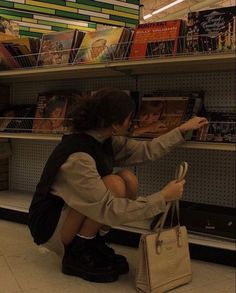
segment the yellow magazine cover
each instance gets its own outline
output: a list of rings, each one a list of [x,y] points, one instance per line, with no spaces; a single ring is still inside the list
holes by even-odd
[[[123,34],[124,28],[110,28],[93,32],[86,33],[76,57],[74,63],[91,63],[100,62],[112,59],[113,54],[114,54]]]
[[[1,16],[0,17],[0,41],[9,40],[19,37],[19,25],[15,22],[11,20],[5,18]]]

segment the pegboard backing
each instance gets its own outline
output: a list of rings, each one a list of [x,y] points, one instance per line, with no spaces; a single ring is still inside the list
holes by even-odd
[[[11,103],[15,104],[30,103],[36,103],[38,94],[43,92],[57,90],[70,90],[85,91],[83,92],[89,91],[93,91],[98,89],[102,87],[114,87],[120,89],[131,90],[135,90],[136,86],[136,81],[135,77],[123,77],[121,78],[99,78],[78,80],[73,79],[50,81],[42,81],[38,82],[32,81],[28,83],[16,83],[12,85],[12,90]]]
[[[175,74],[164,74],[140,76],[138,78],[138,90],[143,93],[148,93],[153,90],[185,90],[194,91],[203,90],[205,94],[204,101],[207,110],[212,111],[230,112],[234,109],[236,112],[236,100],[235,98],[236,94],[235,71],[228,71],[226,72],[202,72]]]
[[[174,171],[179,162],[186,160],[189,164],[189,170],[183,200],[231,207],[236,207],[235,194],[235,172],[236,160],[234,152],[225,152],[213,150],[182,149],[178,148],[165,156],[156,162],[140,165],[134,168],[129,168],[138,176],[139,184],[139,195],[145,196],[158,191],[167,184],[170,180],[174,179]],[[22,140],[13,140],[12,143],[13,154],[10,167],[11,175],[10,185],[11,189],[34,191],[38,182],[47,158],[55,147],[57,142],[34,141]],[[117,168],[113,171],[117,172],[121,169]]]
[[[52,81],[16,83],[12,85],[12,90],[11,103],[35,103],[39,92],[64,89],[74,89],[80,91],[91,91],[106,86],[129,90],[138,90],[141,94],[150,92],[154,90],[190,90],[194,91],[201,90],[205,91],[205,104],[208,111],[220,111],[224,112],[231,111],[236,108],[236,104],[235,73],[231,71],[225,72],[205,72],[183,73],[174,74],[172,73],[167,73],[152,75],[116,77],[109,78],[71,79]],[[236,205],[235,200],[235,153],[226,151],[190,149],[178,149],[157,162],[136,167],[136,171],[140,182],[140,195],[146,195],[161,189],[168,181],[172,179],[175,167],[180,161],[185,160],[189,162],[190,167],[184,196],[184,200],[232,207]],[[11,188],[25,190],[33,191],[38,181],[45,162],[52,150],[56,146],[56,142],[12,140],[13,148],[13,156],[11,162]]]
[[[138,177],[140,183],[139,194],[144,196],[160,190],[170,181],[174,179],[175,169],[178,164],[182,161],[187,161],[189,165],[189,170],[186,179],[186,183],[183,200],[187,201],[231,207],[236,207],[235,192],[235,167],[236,160],[234,152],[225,152],[214,150],[208,150],[184,149],[178,148],[157,161],[138,166],[136,169],[136,174]]]
[[[37,184],[40,178],[42,171],[47,159],[52,151],[55,147],[58,142],[36,141],[25,140],[21,139],[12,140],[12,152],[13,154],[10,163],[10,170],[11,174],[10,181],[10,189],[22,190],[29,191],[34,191]]]
[[[59,142],[33,141],[19,139],[17,140],[12,140],[12,144],[11,142],[13,156],[11,157],[10,164],[10,170],[11,174],[10,183],[10,189],[22,190],[27,191],[34,191],[37,184],[38,184],[41,174],[47,159],[55,147]],[[118,172],[124,168],[121,167],[114,168],[114,173]],[[129,167],[128,169],[135,173],[135,167]]]
[[[74,89],[80,91],[90,91],[99,89],[99,88],[108,86],[128,90],[138,90],[140,94],[149,93],[154,90],[167,90],[192,91],[203,90],[205,93],[204,103],[208,111],[219,111],[224,112],[231,111],[236,109],[236,93],[235,72],[231,71],[226,72],[201,72],[176,74],[170,73],[151,75],[145,75],[136,77],[127,76],[123,77],[103,78],[79,79],[34,82],[32,81],[28,83],[16,83],[13,85],[11,101],[13,103],[36,103],[38,92],[42,92],[56,90],[65,90]]]

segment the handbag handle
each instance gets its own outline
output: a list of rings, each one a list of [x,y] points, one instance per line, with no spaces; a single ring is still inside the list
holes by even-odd
[[[188,168],[188,163],[184,161],[180,163],[176,169],[175,173],[175,177],[177,181],[178,182],[185,178]],[[164,213],[160,218],[159,215],[155,216],[152,222],[151,223],[150,228],[152,231],[156,231],[160,226],[161,225],[162,217],[164,217]],[[179,202],[178,200],[174,202],[172,202],[176,204],[172,205],[171,228],[172,227],[173,219],[175,210],[176,210],[177,220],[178,220],[178,224],[180,224],[179,207]],[[168,208],[168,205],[167,206]]]
[[[162,216],[154,227],[155,231],[158,228],[157,236],[156,241],[157,253],[160,253],[160,247],[162,243],[162,242],[159,238],[164,226],[170,208],[172,208],[171,227],[172,227],[173,220],[174,214],[176,211],[177,219],[178,223],[176,227],[178,245],[181,246],[180,227],[180,217],[179,200],[175,200],[177,201],[169,202],[167,205],[165,213]],[[176,168],[175,177],[177,181],[178,182],[184,179],[186,175],[188,169],[188,165],[187,162],[183,162]]]

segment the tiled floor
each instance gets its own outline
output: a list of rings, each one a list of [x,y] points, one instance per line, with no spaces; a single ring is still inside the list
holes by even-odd
[[[129,274],[120,277],[118,281],[114,283],[102,284],[91,283],[75,277],[71,277],[64,275],[60,272],[60,261],[57,256],[50,252],[42,252],[33,244],[27,227],[23,225],[11,222],[0,220],[0,293],[81,293],[127,293],[136,292],[134,286],[135,263],[137,259],[137,250],[133,248],[129,248],[121,246],[113,245],[118,253],[125,254],[129,261],[131,270]],[[193,281],[189,284],[181,287],[172,291],[178,293],[235,293],[235,268],[192,260],[193,272]]]

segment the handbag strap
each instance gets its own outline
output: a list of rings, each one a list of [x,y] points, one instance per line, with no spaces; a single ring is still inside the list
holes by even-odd
[[[177,239],[180,246],[180,215],[179,200],[175,200],[177,201],[169,202],[167,205],[166,210],[162,217],[160,219],[155,227],[155,230],[158,226],[159,228],[157,232],[156,245],[157,249],[157,253],[160,253],[160,248],[162,241],[160,241],[160,235],[163,230],[164,225],[169,211],[171,207],[172,212],[171,221],[171,226],[172,228],[174,214],[176,213],[178,223],[176,227],[177,237]],[[183,162],[177,167],[175,175],[177,182],[178,182],[184,179],[186,175],[188,169],[188,165],[187,162]]]
[[[184,179],[188,170],[188,163],[184,161],[183,162],[182,161],[176,169],[175,174],[175,178],[177,181],[178,182]]]
[[[174,215],[176,211],[176,214],[179,227],[180,225],[180,216],[179,201],[178,200],[171,202],[172,203],[168,206],[169,202],[167,205],[165,213],[159,218],[159,217],[155,216],[153,220],[150,227],[152,231],[156,231],[157,229],[161,227],[161,224],[164,217],[166,221],[167,214],[171,206],[172,213],[171,211],[171,226],[172,228]],[[175,173],[175,178],[177,182],[178,182],[184,179],[186,175],[188,168],[188,163],[184,161],[177,166]],[[164,227],[165,222],[165,220],[163,225]],[[166,216],[165,214],[166,212]]]

